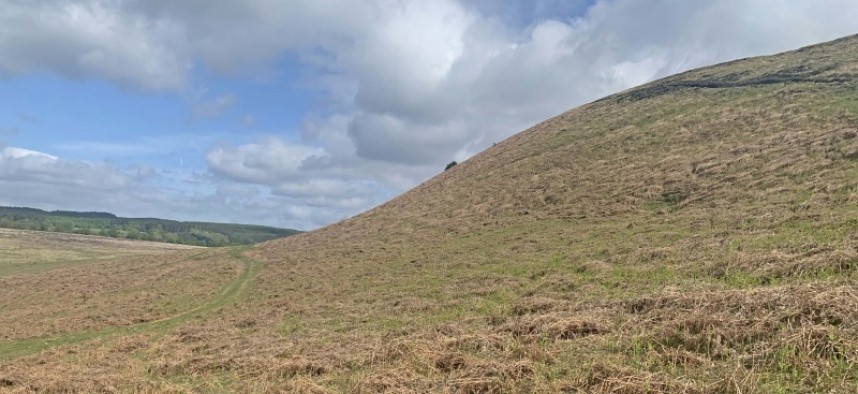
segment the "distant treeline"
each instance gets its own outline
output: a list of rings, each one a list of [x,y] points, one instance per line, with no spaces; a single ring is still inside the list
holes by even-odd
[[[46,211],[32,208],[0,207],[0,227],[17,229],[95,235],[126,239],[132,239],[202,246],[223,246],[251,244],[300,233],[301,231],[254,225],[196,222],[184,222],[151,218],[123,218],[109,213],[97,212]]]

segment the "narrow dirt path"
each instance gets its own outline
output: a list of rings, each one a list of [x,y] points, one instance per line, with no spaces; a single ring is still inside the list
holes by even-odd
[[[241,262],[243,266],[242,270],[238,277],[226,285],[212,298],[204,304],[176,315],[163,319],[126,326],[104,328],[96,330],[76,332],[50,337],[35,338],[18,340],[0,343],[0,362],[4,362],[14,358],[23,356],[56,347],[114,335],[150,332],[162,332],[174,328],[191,319],[203,316],[231,302],[246,289],[256,276],[262,264],[241,254],[247,248],[234,248],[228,251],[229,256]]]

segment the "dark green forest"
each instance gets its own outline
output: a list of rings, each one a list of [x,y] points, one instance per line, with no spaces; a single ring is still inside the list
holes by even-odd
[[[0,207],[0,227],[6,228],[103,236],[125,239],[131,239],[212,247],[251,244],[300,233],[300,231],[255,225],[197,222],[185,222],[152,218],[125,218],[102,212],[47,211],[31,208],[9,207]]]

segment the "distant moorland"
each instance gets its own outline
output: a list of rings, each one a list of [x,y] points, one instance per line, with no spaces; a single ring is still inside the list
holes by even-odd
[[[255,225],[197,222],[185,222],[152,218],[123,218],[109,213],[97,212],[47,211],[32,208],[10,207],[0,207],[0,228],[6,228],[104,236],[123,239],[132,239],[202,246],[226,246],[252,244],[301,233],[295,230]]]

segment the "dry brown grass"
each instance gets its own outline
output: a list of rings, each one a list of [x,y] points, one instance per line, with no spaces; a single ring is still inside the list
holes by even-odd
[[[853,392],[858,385],[858,105],[858,36],[814,48],[693,71],[617,95],[555,117],[503,142],[374,210],[321,230],[259,245],[245,255],[265,262],[261,272],[236,303],[163,333],[120,335],[17,359],[0,366],[0,391],[236,392],[481,393],[696,393]],[[174,277],[189,278],[198,266],[171,259],[179,268]],[[185,284],[204,283],[208,274]]]
[[[191,254],[184,253],[175,255],[115,260],[60,268],[38,273],[0,277],[0,303],[4,312],[0,315],[0,341],[47,336],[85,330],[92,330],[110,326],[122,326],[158,320],[171,316],[205,302],[236,276],[239,268],[233,260],[209,256],[203,264]]]
[[[102,260],[139,255],[163,254],[170,251],[200,249],[192,246],[151,242],[123,240],[104,237],[46,232],[9,229],[0,229],[0,277],[15,273],[44,271],[59,266],[65,266],[75,263],[79,264]]]

